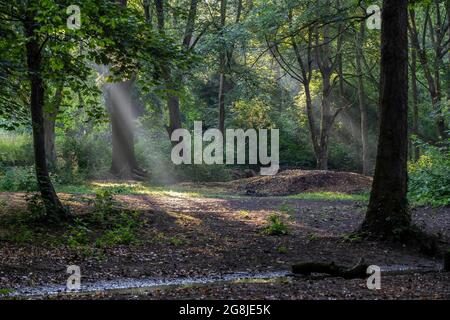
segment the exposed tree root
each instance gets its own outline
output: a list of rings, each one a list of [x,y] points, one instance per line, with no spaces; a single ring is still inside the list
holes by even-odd
[[[334,277],[341,277],[347,279],[359,278],[363,278],[367,277],[367,270],[368,266],[362,258],[354,267],[348,268],[341,266],[336,265],[334,262],[328,263],[311,262],[301,263],[296,264],[292,266],[292,272],[295,274],[310,275],[313,273],[321,273],[328,274]]]

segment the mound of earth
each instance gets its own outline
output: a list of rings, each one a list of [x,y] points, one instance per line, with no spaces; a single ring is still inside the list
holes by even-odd
[[[297,194],[307,192],[330,192],[353,193],[358,193],[366,190],[370,188],[372,183],[372,178],[355,173],[311,170],[287,170],[281,172],[274,176],[261,176],[233,181],[232,183],[237,189],[250,195],[258,195],[283,196]]]

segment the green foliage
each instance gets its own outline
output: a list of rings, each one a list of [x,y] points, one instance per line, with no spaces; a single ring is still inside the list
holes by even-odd
[[[409,199],[414,203],[418,205],[426,205],[441,206],[450,205],[450,152],[448,148],[438,148],[428,146],[424,148],[424,153],[416,163],[409,163]]]
[[[79,184],[87,178],[94,178],[103,175],[107,172],[111,159],[111,151],[107,142],[102,135],[91,135],[83,136],[80,140],[73,137],[66,137],[59,142],[56,149],[60,151],[63,162],[58,169],[58,182],[62,184]]]
[[[17,192],[18,191],[37,191],[37,184],[35,172],[34,167],[30,166],[28,167],[12,167],[0,168],[0,190],[3,191]]]
[[[6,288],[0,288],[0,296],[3,295],[7,295],[13,292],[15,290]]]
[[[93,231],[89,229],[84,221],[80,219],[76,219],[74,225],[70,225],[65,235],[68,247],[72,249],[78,249],[83,247],[89,245],[90,241],[90,237]]]
[[[267,220],[268,225],[267,226],[263,228],[262,233],[266,235],[274,236],[281,235],[285,235],[289,234],[289,230],[285,223],[283,221],[280,215],[276,214],[271,214],[268,218],[268,222]]]

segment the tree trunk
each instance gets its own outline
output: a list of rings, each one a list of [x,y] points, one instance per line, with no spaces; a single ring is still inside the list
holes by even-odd
[[[320,133],[319,152],[319,156],[317,160],[317,169],[322,170],[328,170],[328,149],[329,135],[331,130],[332,124],[332,119],[330,101],[331,89],[331,72],[326,71],[322,71],[322,97],[321,110]]]
[[[169,126],[166,128],[170,137],[175,130],[182,128],[181,118],[181,114],[179,104],[179,97],[175,95],[169,94],[168,93],[167,100],[168,98],[167,103],[169,114]]]
[[[46,160],[44,118],[43,113],[45,92],[44,91],[44,84],[41,73],[41,66],[42,62],[41,49],[35,33],[36,23],[32,12],[25,23],[25,28],[28,39],[26,45],[27,63],[31,88],[31,93],[30,102],[33,136],[33,142],[35,162],[35,167],[38,186],[41,196],[45,206],[46,214],[47,218],[53,221],[57,221],[66,220],[69,215],[62,205],[55,191],[48,172]]]
[[[179,77],[175,76],[175,82],[170,72],[170,70],[165,68],[163,71],[163,75],[167,88],[169,91],[166,96],[167,100],[167,107],[169,114],[169,123],[166,129],[170,138],[175,130],[182,128],[181,113],[179,103],[179,97],[176,93],[178,89],[179,82],[183,80]],[[183,44],[189,47],[194,27],[197,5],[197,0],[192,0],[185,35],[183,39]],[[155,0],[156,10],[158,25],[158,29],[161,34],[165,34],[165,9],[163,0]]]
[[[220,73],[219,78],[219,129],[223,134],[225,131],[225,88],[224,90],[225,84],[224,85],[225,80],[225,76],[224,73]]]
[[[357,37],[356,49],[357,49],[356,59],[356,63],[358,100],[360,112],[360,127],[361,135],[362,157],[362,172],[365,176],[369,174],[368,144],[368,129],[367,108],[365,100],[365,94],[363,78],[362,63],[363,52],[362,50],[364,42],[365,32],[365,23],[363,20],[360,24],[360,31]]]
[[[112,158],[111,173],[121,178],[129,179],[144,180],[147,176],[146,172],[139,168],[135,155],[134,144],[135,121],[137,114],[137,108],[133,96],[133,92],[134,80],[128,80],[122,82],[109,85],[106,91],[105,102],[109,111],[111,119],[112,137]]]
[[[437,134],[441,139],[447,138],[447,126],[443,117],[440,104],[442,97],[442,93],[440,87],[440,79],[439,72],[435,71],[435,75],[433,78],[433,73],[431,69],[428,57],[425,48],[420,46],[419,40],[419,36],[416,23],[416,17],[414,9],[412,7],[409,11],[411,24],[410,27],[412,44],[415,49],[423,69],[425,78],[427,81],[428,89],[433,107],[437,114],[435,118]],[[438,56],[434,62],[435,67],[440,65]],[[435,51],[439,53],[442,48],[436,48]],[[429,11],[428,10],[426,14],[429,19]],[[426,32],[424,29],[424,36]]]
[[[418,98],[417,75],[417,56],[416,49],[412,47],[412,60],[411,67],[412,75],[411,79],[413,104],[413,123],[411,133],[416,136],[418,135],[418,120],[419,116],[418,111]],[[413,154],[412,158],[416,161],[418,160],[420,155],[420,151],[418,146],[413,146],[411,150]]]
[[[380,238],[395,238],[410,227],[411,221],[407,200],[407,158],[408,136],[408,50],[407,27],[407,0],[383,0],[381,42],[381,116],[377,158],[374,179],[367,213],[362,226],[363,233]]]
[[[219,59],[219,67],[220,71],[219,76],[219,93],[218,97],[219,101],[219,129],[223,134],[225,130],[225,79],[226,57],[227,55],[225,46],[220,50]],[[227,0],[220,0],[220,19],[221,33],[222,33],[226,23],[226,12]]]
[[[61,84],[57,87],[54,98],[48,110],[44,114],[44,123],[45,139],[45,143],[46,157],[48,165],[51,169],[55,169],[56,165],[57,157],[55,143],[56,138],[55,131],[55,122],[58,111],[62,102],[62,97],[63,85]]]
[[[134,78],[117,83],[111,84],[105,89],[105,103],[110,114],[112,137],[112,156],[111,173],[120,178],[127,179],[144,180],[148,177],[147,173],[139,167],[135,156],[134,143],[135,120],[138,114],[137,107],[133,98]],[[127,4],[127,0],[119,0],[120,4],[125,8]]]

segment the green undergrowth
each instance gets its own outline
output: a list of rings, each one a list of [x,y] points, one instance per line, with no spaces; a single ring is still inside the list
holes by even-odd
[[[148,222],[143,216],[142,212],[134,211],[123,208],[121,204],[113,198],[113,194],[107,191],[98,191],[93,199],[89,201],[90,210],[85,213],[77,214],[72,222],[56,225],[50,225],[43,220],[44,210],[42,203],[36,195],[27,198],[27,204],[28,210],[24,212],[14,213],[1,216],[0,227],[0,240],[18,244],[37,243],[48,245],[65,245],[71,250],[90,255],[97,253],[101,253],[102,249],[119,245],[137,245],[141,243],[138,231]]]

